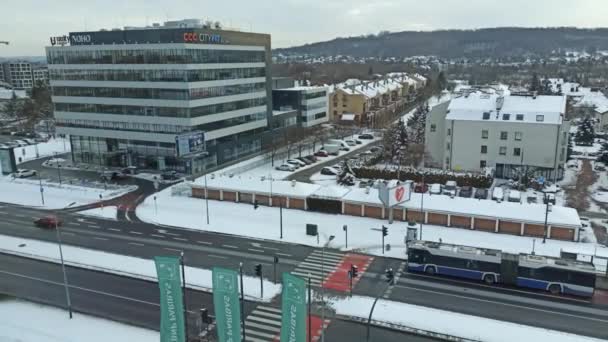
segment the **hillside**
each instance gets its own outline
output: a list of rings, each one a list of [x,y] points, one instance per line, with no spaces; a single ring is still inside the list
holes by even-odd
[[[565,28],[494,28],[474,30],[446,30],[422,32],[409,31],[390,33],[386,32],[375,35],[334,39],[329,41],[282,49],[276,49],[275,53],[302,55],[307,54],[315,56],[326,56],[347,55],[355,57],[403,57],[421,55],[434,55],[446,58],[466,57],[520,57],[528,55],[545,55],[557,50],[570,50],[583,51],[608,50],[608,28],[594,29],[589,29]]]

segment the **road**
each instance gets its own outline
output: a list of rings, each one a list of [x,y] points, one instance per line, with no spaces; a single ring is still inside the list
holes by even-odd
[[[243,261],[245,274],[254,275],[254,264],[260,263],[264,266],[264,278],[272,279],[272,260],[275,255],[279,256],[278,273],[295,271],[310,262],[311,255],[316,254],[318,260],[319,248],[243,238],[230,235],[157,226],[140,222],[112,221],[88,217],[84,218],[74,213],[62,213],[67,224],[62,229],[62,238],[66,244],[81,246],[119,254],[130,255],[149,259],[158,254],[178,254],[181,250],[185,252],[187,265],[203,268],[217,266],[236,268]],[[608,339],[608,331],[604,328],[608,321],[608,308],[605,303],[591,303],[583,300],[550,296],[544,293],[537,293],[508,288],[489,287],[478,283],[404,273],[387,297],[392,300],[473,315],[497,319],[601,338]],[[37,229],[31,224],[32,218],[45,214],[38,210],[9,205],[1,205],[0,233],[55,242],[55,232]],[[376,296],[384,291],[384,269],[389,268],[398,269],[404,265],[401,260],[379,257],[374,257],[368,269],[362,273],[362,279],[355,285],[354,294]],[[329,292],[335,296],[345,296],[344,292]],[[328,249],[332,254],[343,255],[339,251]]]

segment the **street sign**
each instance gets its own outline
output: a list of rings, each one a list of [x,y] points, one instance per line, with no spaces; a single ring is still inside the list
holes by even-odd
[[[238,285],[238,274],[236,271],[224,268],[214,267],[212,272],[213,284],[213,299],[216,318],[218,340],[221,342],[241,342],[240,313]]]
[[[282,315],[280,342],[305,342],[306,338],[306,282],[302,279],[287,273],[283,273]]]
[[[160,291],[161,320],[160,329],[161,342],[178,342],[185,341],[184,316],[181,282],[180,271],[180,259],[177,257],[154,257]]]

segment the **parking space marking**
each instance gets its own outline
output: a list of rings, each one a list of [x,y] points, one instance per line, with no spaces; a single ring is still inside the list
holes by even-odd
[[[109,230],[116,231],[120,232],[121,230],[122,229],[110,228],[109,229]]]
[[[187,239],[183,238],[179,238],[173,237],[172,239],[180,241],[189,241]]]
[[[229,245],[224,245],[226,244],[222,245],[222,246],[227,248],[238,249],[238,248],[237,246]]]
[[[197,241],[198,243],[206,245],[212,245],[212,244],[211,242],[203,241]]]
[[[127,243],[131,245],[141,246],[145,246],[144,244],[140,243],[132,242]]]
[[[250,248],[247,250],[255,252],[264,253],[264,250],[254,249]]]
[[[143,235],[143,233],[135,231],[129,231],[130,235],[131,234]]]

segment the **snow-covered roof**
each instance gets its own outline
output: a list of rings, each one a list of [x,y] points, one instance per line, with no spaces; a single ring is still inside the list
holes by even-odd
[[[322,186],[308,183],[279,180],[274,180],[271,182],[268,177],[255,177],[235,176],[231,177],[227,176],[207,176],[207,187],[210,189],[221,189],[264,194],[268,195],[271,191],[273,195],[298,197],[303,198],[310,196]],[[202,177],[195,181],[196,187],[204,187],[204,178]]]
[[[313,193],[311,196],[319,198],[332,199],[341,200],[345,195],[351,191],[348,187],[334,186],[323,186]]]
[[[13,96],[14,93],[17,98],[26,98],[27,96],[26,91],[24,90],[17,90],[0,88],[0,100],[10,100]]]
[[[287,88],[283,88],[277,90],[284,91],[316,91],[327,90],[327,87],[325,86],[293,86],[295,87]]]
[[[578,107],[595,107],[595,111],[598,113],[603,113],[608,112],[608,98],[601,92],[593,92],[588,88],[584,88],[581,90],[582,96],[578,102],[573,106]]]
[[[475,92],[465,96],[458,97],[452,100],[448,108],[447,120],[493,121],[517,123],[561,124],[566,108],[566,96],[517,96],[513,95],[503,96],[496,94],[484,94],[479,92]],[[537,115],[544,115],[542,122],[537,121]],[[509,120],[503,120],[503,114],[510,114]],[[523,114],[523,120],[517,120],[517,114]],[[484,120],[484,113],[490,113],[489,118]],[[500,113],[497,112],[497,107],[500,107]]]
[[[341,119],[341,120],[346,121],[353,121],[355,118],[355,114],[350,113],[348,113],[342,114]]]

